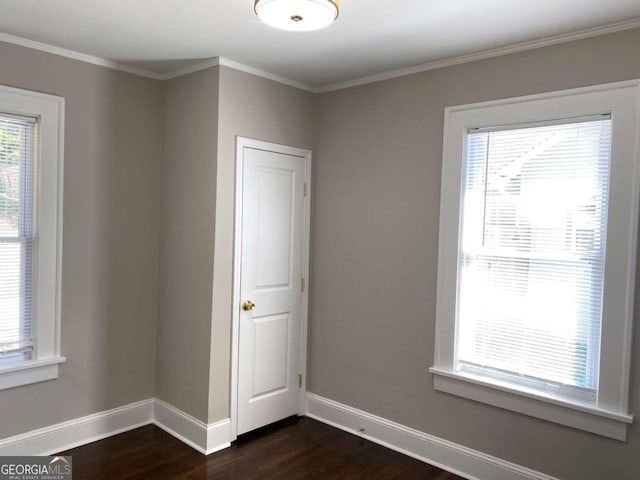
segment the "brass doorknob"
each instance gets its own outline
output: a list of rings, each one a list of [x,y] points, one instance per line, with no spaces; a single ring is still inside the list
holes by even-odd
[[[256,305],[252,302],[249,299],[242,304],[242,309],[245,311],[250,311],[254,309]]]

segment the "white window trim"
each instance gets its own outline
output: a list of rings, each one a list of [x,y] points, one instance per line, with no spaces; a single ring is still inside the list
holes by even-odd
[[[60,353],[61,309],[61,292],[63,188],[64,117],[65,105],[64,98],[0,85],[0,112],[38,118],[36,142],[37,171],[34,208],[37,269],[35,273],[35,302],[33,331],[36,341],[31,360],[0,364],[0,390],[58,378],[58,365],[66,360]]]
[[[638,148],[640,132],[640,79],[604,85],[446,108],[445,120],[439,242],[438,276],[434,365],[429,371],[434,374],[434,389],[623,441],[633,417],[628,411],[630,365],[639,202],[640,173]],[[456,352],[458,268],[463,165],[468,131],[473,128],[504,126],[556,120],[611,113],[613,134],[606,253],[599,385],[595,402],[585,403],[554,396],[514,385],[459,371]]]

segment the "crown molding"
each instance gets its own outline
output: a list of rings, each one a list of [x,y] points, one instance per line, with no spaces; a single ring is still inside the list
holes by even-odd
[[[221,57],[214,57],[193,65],[182,68],[163,74],[115,62],[87,54],[4,33],[0,33],[0,42],[16,45],[76,60],[83,62],[156,80],[164,81],[220,65],[268,79],[316,94],[316,88],[300,82]]]
[[[215,58],[208,59],[193,65],[192,65],[172,71],[165,74],[161,74],[159,78],[161,80],[168,80],[200,71],[217,66],[221,65],[220,57],[213,57]]]
[[[280,83],[313,93],[318,93],[318,88],[310,85],[259,69],[221,57],[219,57],[220,65],[223,66],[248,73]]]
[[[317,88],[304,83],[300,82],[266,71],[244,64],[222,57],[215,57],[193,65],[161,75],[161,80],[168,80],[217,66],[224,66],[236,70],[245,72],[257,76],[300,89],[313,93],[316,93]]]
[[[323,93],[386,80],[428,71],[520,52],[569,42],[627,30],[640,27],[640,18],[633,19],[591,28],[583,29],[568,33],[551,36],[536,40],[519,43],[466,55],[457,56],[400,69],[370,75],[347,81],[324,85],[316,88],[314,93]]]
[[[95,65],[104,67],[140,76],[157,80],[162,80],[162,75],[157,73],[111,61],[98,57],[67,49],[43,43],[4,33],[0,33],[0,42],[4,42],[68,58]]]
[[[580,30],[569,33],[551,36],[540,39],[482,51],[471,54],[452,57],[405,68],[387,71],[350,80],[316,87],[222,57],[214,57],[193,65],[162,74],[131,66],[75,51],[0,32],[0,42],[13,44],[107,68],[161,81],[178,77],[216,66],[223,66],[251,74],[312,93],[324,93],[428,71],[510,54],[574,41],[640,27],[640,17],[628,20]]]

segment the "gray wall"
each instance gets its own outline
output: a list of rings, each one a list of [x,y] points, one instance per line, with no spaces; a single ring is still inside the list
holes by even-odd
[[[216,162],[218,119],[218,81],[219,69],[216,67],[164,82],[164,143],[161,215],[159,300],[158,306],[156,396],[206,423],[208,416],[208,395],[211,324],[214,235],[214,220],[216,216]]]
[[[154,392],[154,381],[159,203],[160,192],[158,160],[161,156],[161,95],[159,82],[8,44],[0,44],[0,84],[60,95],[66,98],[64,202],[64,232],[62,278],[62,353],[67,357],[57,380],[0,391],[0,438],[151,397]]]
[[[233,247],[235,159],[235,147],[236,135],[313,150],[315,134],[315,109],[316,97],[310,93],[222,66],[220,71],[218,150],[217,189],[215,239],[213,298],[213,310],[209,423],[229,417],[229,401],[231,324],[233,273]]]
[[[310,328],[310,388],[312,392],[478,450],[569,480],[640,479],[640,428],[633,424],[627,444],[434,391],[428,368],[433,362],[440,186],[444,107],[454,105],[636,78],[640,78],[640,30],[635,30],[471,63],[321,95],[319,103],[319,134],[314,166],[313,229]],[[640,328],[635,329],[630,411],[640,413]]]
[[[0,438],[155,396],[207,423],[229,417],[229,400],[235,137],[241,135],[312,149],[315,130],[315,95],[230,69],[216,67],[162,83],[15,46],[1,44],[0,61],[15,68],[0,70],[0,83],[65,96],[67,103],[65,183],[62,352],[68,359],[58,380],[0,392]],[[214,287],[214,250],[216,254],[216,282]],[[223,161],[217,170],[217,154]]]
[[[156,396],[207,423],[228,418],[230,413],[231,297],[232,291],[235,160],[235,140],[238,135],[307,148],[312,148],[314,135],[315,96],[297,89],[224,67],[217,67],[167,81],[164,86],[164,141],[160,249],[159,307],[158,311]]]

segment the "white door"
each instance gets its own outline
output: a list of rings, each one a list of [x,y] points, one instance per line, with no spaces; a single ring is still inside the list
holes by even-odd
[[[300,387],[299,376],[302,372],[301,340],[303,310],[306,306],[304,295],[305,232],[307,191],[306,180],[309,156],[291,154],[282,152],[298,150],[248,140],[248,144],[272,147],[268,149],[240,145],[238,154],[242,155],[240,236],[241,236],[239,304],[237,403],[237,434],[244,433],[298,413]]]

